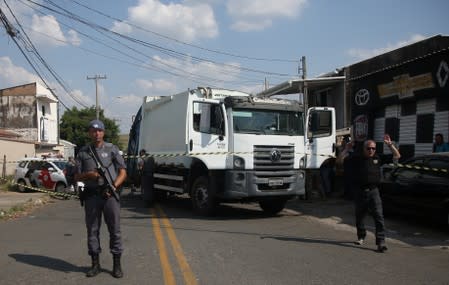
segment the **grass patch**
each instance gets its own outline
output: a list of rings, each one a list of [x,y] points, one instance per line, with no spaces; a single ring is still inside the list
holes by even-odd
[[[7,210],[0,209],[0,220],[9,220],[22,217],[27,215],[37,208],[38,208],[50,202],[49,196],[45,196],[40,199],[36,200],[31,199],[31,198],[26,202],[25,203],[16,205]]]

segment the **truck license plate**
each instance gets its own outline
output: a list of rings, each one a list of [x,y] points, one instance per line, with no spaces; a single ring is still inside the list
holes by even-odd
[[[283,180],[281,179],[269,179],[268,183],[270,187],[271,186],[279,186],[283,185]]]

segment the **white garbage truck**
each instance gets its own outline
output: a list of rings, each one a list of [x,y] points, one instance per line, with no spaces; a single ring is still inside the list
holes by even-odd
[[[281,99],[254,97],[247,93],[231,90],[199,87],[176,95],[159,97],[145,97],[131,129],[127,157],[134,158],[144,149],[146,153],[144,167],[141,176],[141,190],[144,201],[151,203],[156,198],[172,194],[189,194],[194,211],[202,215],[212,214],[220,202],[258,202],[264,212],[275,214],[281,211],[289,199],[305,193],[305,171],[309,168],[318,168],[322,161],[334,154],[335,130],[335,112],[333,108],[323,107],[309,109],[306,116],[302,105],[298,101]],[[133,171],[133,159],[128,159],[129,172]]]

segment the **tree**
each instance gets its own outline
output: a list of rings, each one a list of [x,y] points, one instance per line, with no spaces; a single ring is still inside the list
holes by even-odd
[[[76,107],[65,111],[61,118],[60,127],[60,138],[76,144],[76,150],[90,142],[90,139],[87,132],[88,125],[90,121],[96,118],[96,109],[93,105],[92,107],[78,110]],[[105,141],[111,142],[119,147],[119,149],[122,149],[122,145],[119,141],[119,127],[114,120],[104,117],[104,111],[100,108],[99,119],[105,124]]]

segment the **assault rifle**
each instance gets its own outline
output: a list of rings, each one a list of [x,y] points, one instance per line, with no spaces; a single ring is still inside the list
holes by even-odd
[[[119,201],[119,197],[113,184],[113,180],[108,168],[103,167],[102,163],[101,162],[98,158],[98,156],[97,152],[93,150],[93,146],[91,144],[89,148],[97,166],[97,171],[100,175],[103,181],[103,183],[99,183],[99,187],[101,188],[103,194],[109,193],[110,194],[118,201]]]

